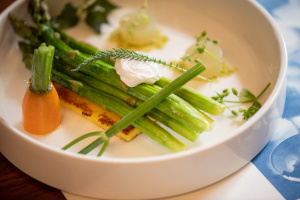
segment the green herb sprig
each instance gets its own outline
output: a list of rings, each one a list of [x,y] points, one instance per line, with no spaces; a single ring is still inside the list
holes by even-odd
[[[198,59],[193,59],[192,56],[196,54],[200,54],[205,53],[209,55],[212,58],[216,60],[218,60],[218,58],[210,52],[208,51],[206,47],[206,43],[209,41],[211,41],[215,44],[219,44],[221,42],[218,40],[214,40],[208,37],[207,36],[207,31],[205,30],[203,30],[201,34],[196,36],[195,35],[196,42],[195,44],[197,48],[195,49],[191,55],[190,54],[186,54],[180,59],[184,62],[186,62],[186,61],[198,63],[202,61]]]
[[[225,100],[224,98],[228,96],[230,94],[230,90],[228,89],[223,90],[222,93],[217,93],[217,95],[212,97],[211,98],[223,104],[230,110],[233,115],[238,116],[238,112],[243,114],[243,119],[246,120],[247,120],[255,114],[261,107],[261,103],[258,101],[259,99],[266,91],[270,86],[272,84],[268,83],[264,89],[260,92],[258,96],[256,96],[248,90],[246,89],[242,89],[241,92],[240,98],[242,98],[247,99],[242,101],[237,101]],[[226,101],[228,103],[253,103],[252,106],[247,109],[238,108],[240,109],[238,111],[232,110],[227,106],[225,105]],[[235,88],[232,88],[231,91],[235,96],[239,96],[239,94]]]
[[[76,70],[81,70],[79,69],[88,65],[97,60],[104,59],[104,58],[121,59],[125,59],[136,60],[146,62],[152,62],[164,65],[171,67],[175,67],[177,66],[173,66],[172,63],[168,63],[159,59],[153,58],[151,58],[145,55],[139,53],[133,50],[126,49],[122,48],[113,48],[112,50],[100,51],[96,52],[96,54],[92,56],[84,62],[80,64]]]
[[[108,22],[107,18],[110,12],[117,8],[118,7],[107,0],[85,0],[83,3],[78,6],[76,6],[71,3],[67,3],[60,14],[56,17],[53,19],[53,23],[61,28],[69,28],[74,26],[77,25],[81,18],[85,17],[84,18],[87,25],[91,27],[95,32],[100,33],[101,33],[101,25],[107,23],[109,23]]]

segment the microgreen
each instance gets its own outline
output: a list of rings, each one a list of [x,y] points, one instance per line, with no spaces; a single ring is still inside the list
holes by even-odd
[[[266,87],[261,91],[258,96],[256,96],[248,90],[246,89],[242,89],[240,93],[240,98],[246,99],[241,101],[235,101],[227,100],[223,99],[228,96],[230,94],[230,90],[228,89],[223,90],[222,93],[217,93],[217,95],[212,97],[211,98],[223,104],[230,110],[233,115],[238,116],[238,113],[242,113],[243,117],[243,119],[247,120],[257,112],[261,107],[261,105],[259,101],[258,102],[259,99],[271,85],[269,82]],[[251,107],[250,107],[247,109],[245,109],[239,108],[238,112],[237,111],[232,110],[227,106],[225,105],[226,101],[228,103],[252,103]],[[236,96],[238,96],[238,93],[236,89],[232,87],[231,92]]]
[[[234,95],[237,96],[238,96],[238,93],[236,89],[234,88],[231,89],[231,90]]]
[[[200,54],[205,53],[211,57],[212,58],[216,60],[218,60],[218,58],[210,52],[208,51],[206,47],[206,43],[209,41],[213,41],[212,42],[217,45],[221,42],[218,40],[212,40],[211,38],[207,37],[207,31],[205,30],[199,35],[195,36],[196,41],[195,46],[196,44],[196,49],[194,50],[192,54],[186,54],[180,59],[184,62],[189,61],[189,62],[193,62],[197,63],[199,59],[193,59],[192,56],[194,56],[196,54]]]

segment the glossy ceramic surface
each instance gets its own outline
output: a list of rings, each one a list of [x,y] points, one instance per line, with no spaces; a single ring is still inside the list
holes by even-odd
[[[170,41],[164,49],[152,51],[150,55],[157,56],[170,60],[181,57],[185,50],[193,41],[193,36],[199,34],[203,29],[207,30],[211,37],[220,39],[225,59],[233,66],[237,67],[238,71],[231,76],[221,79],[217,82],[205,84],[197,80],[190,82],[189,86],[193,87],[210,96],[228,87],[247,88],[257,95],[269,81],[272,87],[262,99],[263,106],[257,114],[245,123],[241,120],[233,119],[227,111],[223,116],[216,117],[216,127],[210,133],[203,133],[197,142],[193,143],[184,141],[188,150],[174,154],[154,143],[142,134],[132,142],[126,143],[117,139],[112,140],[111,145],[105,155],[99,159],[95,157],[96,152],[86,156],[79,155],[74,152],[82,147],[78,147],[66,152],[59,149],[72,139],[97,127],[68,110],[62,110],[64,121],[60,129],[45,137],[38,137],[24,132],[21,123],[21,102],[26,86],[22,81],[29,78],[30,73],[23,66],[20,53],[17,47],[17,38],[14,34],[7,20],[7,15],[12,12],[21,17],[26,17],[26,1],[18,1],[1,14],[0,21],[0,99],[0,151],[15,165],[29,175],[49,185],[71,193],[91,197],[109,199],[126,199],[157,198],[171,196],[188,192],[207,186],[226,177],[239,169],[247,163],[266,145],[275,129],[278,121],[282,115],[285,98],[286,53],[285,46],[279,31],[266,11],[253,1],[241,1],[237,0],[221,1],[198,1],[194,0],[182,1],[151,1],[149,8],[149,13],[157,13],[157,22],[162,31],[169,37]],[[120,16],[140,6],[136,1],[117,2],[122,8],[112,14],[110,20],[111,24],[103,28],[104,31],[102,37],[96,36],[82,24],[68,32],[76,38],[83,39],[103,49],[113,45],[105,42],[105,38],[117,27]],[[180,74],[165,68],[164,75],[173,78]],[[51,1],[50,10],[55,10],[56,6],[61,4],[57,1]]]

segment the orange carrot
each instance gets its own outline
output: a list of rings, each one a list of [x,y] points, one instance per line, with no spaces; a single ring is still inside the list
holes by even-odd
[[[55,130],[61,123],[61,110],[58,96],[55,88],[53,86],[50,91],[44,94],[42,92],[41,94],[35,93],[31,88],[27,88],[23,101],[22,105],[23,119],[23,126],[26,131],[33,134],[46,134],[51,132]]]
[[[58,128],[61,122],[61,111],[58,94],[56,90],[50,81],[50,77],[51,71],[54,52],[54,47],[42,44],[39,48],[35,50],[34,54],[32,70],[32,75],[30,85],[27,89],[24,96],[22,106],[23,123],[23,127],[28,133],[43,135],[51,132]]]

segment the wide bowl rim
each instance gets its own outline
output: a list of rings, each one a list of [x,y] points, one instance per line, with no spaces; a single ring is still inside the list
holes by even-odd
[[[204,146],[200,146],[180,152],[163,155],[160,155],[148,157],[126,158],[119,158],[101,157],[101,158],[91,155],[84,155],[78,154],[74,152],[64,151],[55,147],[45,144],[39,141],[34,139],[13,127],[11,126],[0,116],[0,126],[6,127],[10,131],[22,138],[24,141],[36,146],[37,148],[41,148],[52,153],[57,154],[64,157],[68,157],[74,159],[81,159],[82,161],[86,161],[100,163],[112,164],[116,163],[116,159],[119,164],[139,164],[153,162],[158,162],[171,160],[180,159],[184,157],[191,156],[202,152],[208,151],[213,148],[223,145],[237,137],[242,133],[251,127],[256,122],[262,118],[276,100],[284,84],[287,68],[287,53],[285,43],[282,35],[279,30],[279,29],[269,13],[257,2],[253,1],[247,1],[251,6],[256,7],[257,10],[262,13],[267,20],[270,24],[277,39],[276,41],[280,49],[280,67],[277,80],[275,85],[270,95],[260,110],[252,117],[245,123],[239,127],[231,134],[226,136],[221,140],[216,141],[211,143]],[[0,15],[0,21],[5,20],[9,13],[14,10],[25,1],[15,1],[3,11]]]

